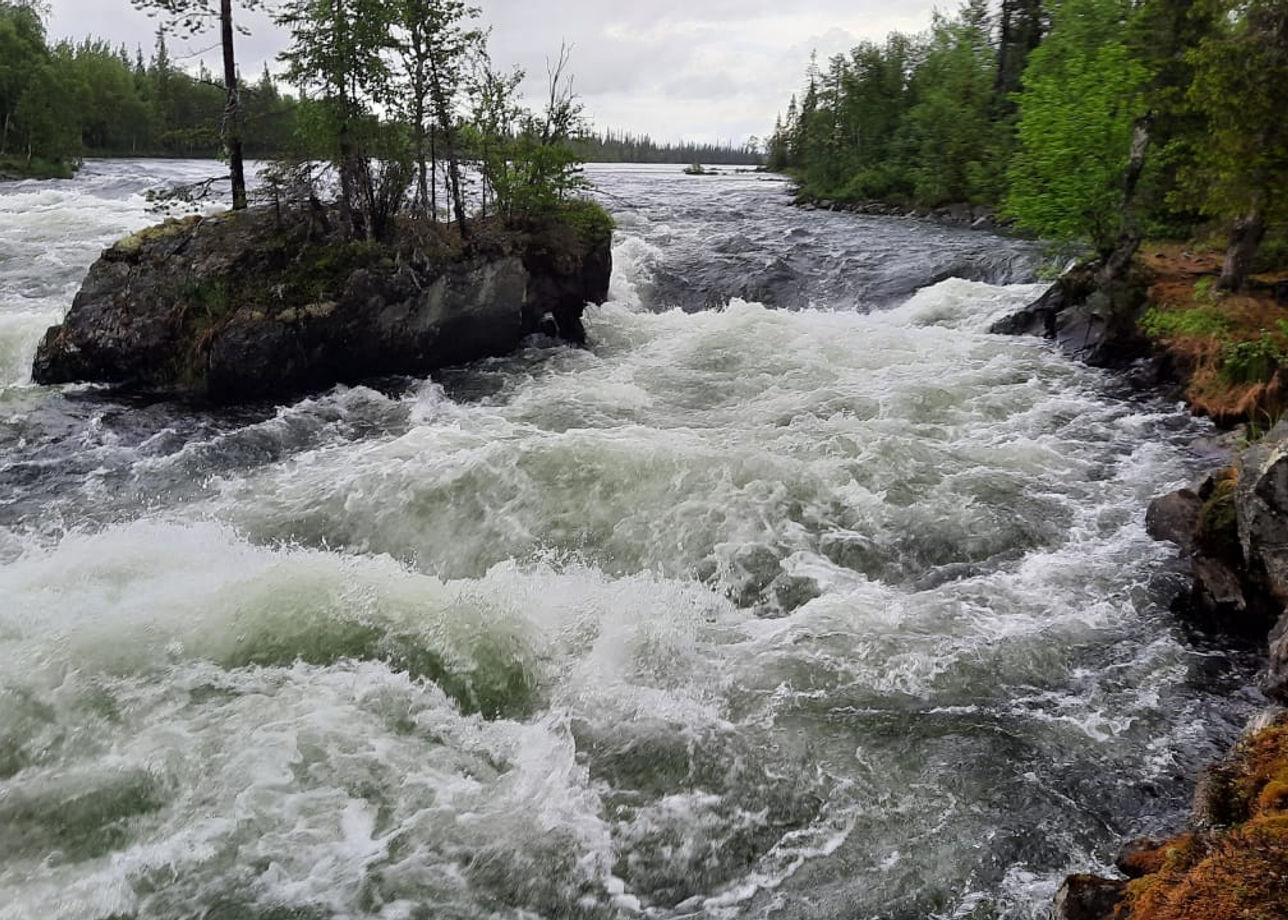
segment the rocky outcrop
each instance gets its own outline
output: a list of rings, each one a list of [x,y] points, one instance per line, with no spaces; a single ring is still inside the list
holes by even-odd
[[[1288,583],[1288,422],[1281,422],[1263,441],[1244,452],[1239,459],[1236,504],[1240,545],[1247,567],[1247,576],[1268,608],[1279,615],[1270,636],[1269,660],[1264,690],[1273,698],[1288,704]]]
[[[1190,562],[1193,576],[1192,589],[1177,608],[1211,630],[1263,639],[1269,632],[1270,656],[1264,687],[1269,696],[1288,703],[1288,468],[1288,422],[1283,422],[1261,441],[1240,453],[1233,468],[1205,478],[1198,486],[1167,495],[1152,503],[1146,521],[1151,536],[1177,544]]]
[[[328,233],[326,214],[285,226],[270,208],[169,222],[118,242],[93,265],[64,323],[48,330],[36,356],[32,377],[42,385],[81,381],[131,385],[231,401],[266,398],[386,375],[415,375],[514,351],[527,335],[541,330],[580,345],[586,341],[581,316],[587,303],[606,300],[611,269],[611,228],[605,223],[589,228],[555,223],[518,232],[482,227],[467,249],[435,227],[406,225],[390,243],[352,242]]]
[[[1190,566],[1193,578],[1190,591],[1173,604],[1175,610],[1207,631],[1262,640],[1283,609],[1258,568],[1249,564],[1239,530],[1245,502],[1240,497],[1241,470],[1233,468],[1203,478],[1198,484],[1154,500],[1147,514],[1147,530],[1154,539],[1176,543]]]
[[[993,334],[1034,335],[1055,340],[1063,352],[1092,366],[1119,369],[1127,368],[1150,357],[1150,343],[1137,329],[1137,321],[1146,307],[1147,281],[1137,273],[1108,285],[1100,280],[1098,265],[1080,264],[1069,269],[1036,301],[1014,314],[996,322],[990,329]]]

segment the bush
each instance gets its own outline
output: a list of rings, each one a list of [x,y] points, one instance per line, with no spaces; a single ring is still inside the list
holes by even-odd
[[[1234,325],[1232,319],[1220,308],[1210,305],[1203,305],[1184,310],[1170,310],[1155,308],[1149,309],[1139,322],[1140,329],[1149,337],[1158,339],[1187,337],[1194,338],[1213,337],[1220,338],[1230,334]]]

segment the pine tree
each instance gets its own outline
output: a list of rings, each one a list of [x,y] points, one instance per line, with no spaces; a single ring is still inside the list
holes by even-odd
[[[246,208],[248,203],[244,165],[241,111],[234,40],[233,0],[130,0],[135,6],[152,14],[162,14],[180,33],[191,34],[203,31],[214,24],[218,24],[223,61],[223,83],[225,90],[225,106],[220,126],[220,132],[229,162],[234,210]],[[237,0],[242,9],[249,10],[263,7],[265,0]]]
[[[1201,197],[1206,212],[1231,221],[1230,241],[1220,283],[1222,290],[1242,289],[1269,222],[1288,219],[1288,129],[1283,121],[1288,108],[1288,0],[1206,0],[1218,26],[1187,56],[1195,75],[1187,97],[1206,121],[1207,141],[1199,147],[1197,161],[1188,171],[1188,191]]]

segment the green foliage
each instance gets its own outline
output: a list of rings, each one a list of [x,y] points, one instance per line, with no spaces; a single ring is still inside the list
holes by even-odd
[[[1179,195],[1192,196],[1203,203],[1204,213],[1223,218],[1239,218],[1253,213],[1265,222],[1288,221],[1288,196],[1281,191],[1288,186],[1288,125],[1284,124],[1288,103],[1288,5],[1280,0],[1201,0],[1199,5],[1213,18],[1214,26],[1186,57],[1194,72],[1186,97],[1202,119],[1207,133],[1194,162],[1185,170]]]
[[[928,32],[914,36],[894,34],[882,45],[867,42],[823,64],[812,58],[803,90],[791,100],[765,145],[770,167],[798,179],[807,198],[881,199],[930,207],[950,202],[997,205],[1022,228],[1069,246],[1091,244],[1117,271],[1144,234],[1189,237],[1210,218],[1233,219],[1231,257],[1220,284],[1231,290],[1252,266],[1263,236],[1280,241],[1288,221],[1288,33],[1288,4],[1281,0],[1046,0],[966,0],[954,16],[936,15]],[[1261,268],[1278,267],[1279,257],[1259,261]]]
[[[28,5],[0,1],[0,157],[8,151],[9,138],[18,106],[34,76],[49,57],[43,24],[37,12]]]
[[[1218,369],[1223,379],[1232,385],[1268,382],[1279,368],[1288,363],[1288,347],[1282,330],[1279,335],[1265,333],[1258,339],[1228,343],[1223,347],[1219,361]]]
[[[1205,305],[1185,310],[1168,310],[1153,308],[1146,312],[1139,322],[1140,329],[1149,337],[1159,339],[1186,337],[1193,338],[1224,337],[1232,331],[1234,325],[1232,319],[1218,307]]]
[[[1124,0],[1062,0],[1054,8],[1051,35],[1031,56],[1019,102],[1018,149],[1008,172],[1007,210],[1021,225],[1056,240],[1089,240],[1102,254],[1112,249],[1123,225],[1122,188],[1135,120],[1147,110],[1142,95],[1148,74],[1119,37],[1129,20],[1132,5]]]
[[[984,9],[980,6],[968,5],[956,22],[937,17],[926,54],[911,83],[911,92],[916,101],[903,122],[913,152],[911,173],[916,201],[929,207],[954,202],[988,203],[997,200],[1001,185],[1001,165],[1005,163],[1002,139],[990,116],[994,101],[995,59]]]
[[[132,57],[126,50],[92,38],[48,47],[40,17],[30,5],[0,0],[0,158],[17,166],[17,171],[39,175],[68,175],[85,155],[214,156],[220,148],[219,127],[225,107],[225,92],[207,71],[191,75],[172,66],[163,35],[159,34],[152,58],[145,61],[141,49]],[[258,83],[243,90],[245,123],[251,130],[245,153],[260,157],[275,154],[293,137],[297,100],[280,93],[267,70]]]
[[[610,240],[616,224],[609,212],[596,202],[585,198],[574,198],[564,203],[557,213],[557,217],[571,226],[582,240],[591,245]]]

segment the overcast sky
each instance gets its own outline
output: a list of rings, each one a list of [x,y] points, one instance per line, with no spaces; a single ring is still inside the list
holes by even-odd
[[[575,85],[597,127],[611,127],[649,134],[659,140],[742,141],[750,135],[764,136],[772,129],[774,118],[801,83],[811,48],[824,57],[853,47],[861,38],[881,39],[892,30],[917,31],[929,25],[932,0],[580,0],[481,0],[484,22],[493,26],[491,53],[497,65],[519,64],[529,75],[525,96],[535,102],[541,98],[547,58],[557,55],[561,40],[572,44]],[[128,0],[52,0],[51,38],[80,38],[90,34],[150,51],[157,22],[134,10]],[[254,75],[285,46],[285,36],[263,15],[241,14],[252,35],[238,38],[242,74]],[[189,64],[202,59],[216,72],[221,64],[213,33],[187,42],[171,41],[171,57],[190,55]]]

